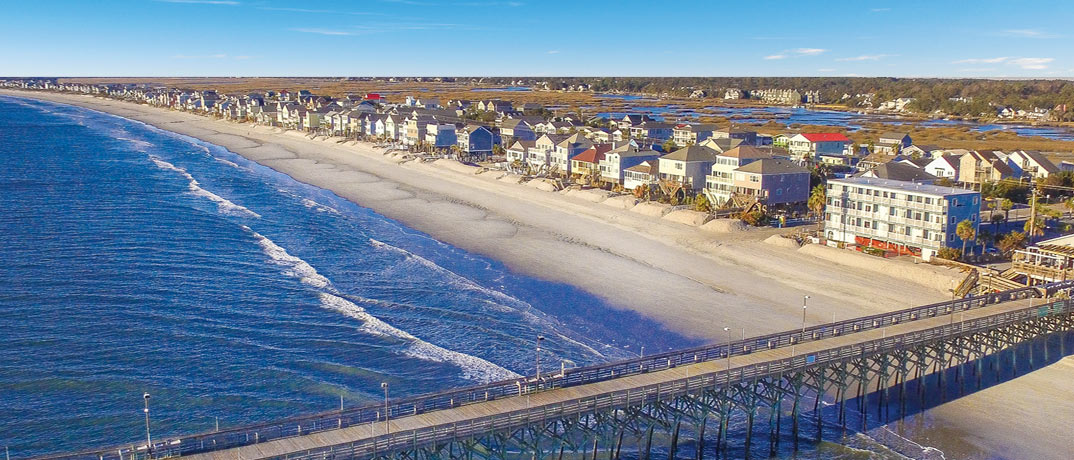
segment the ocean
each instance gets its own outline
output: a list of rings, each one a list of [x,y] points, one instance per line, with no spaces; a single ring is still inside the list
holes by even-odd
[[[640,350],[655,351],[698,344],[633,313],[619,309],[574,287],[513,274],[498,262],[455,248],[318,188],[301,183],[217,146],[118,117],[71,106],[0,96],[0,322],[0,444],[19,457],[131,442],[144,437],[143,392],[149,392],[153,437],[166,437],[339,408],[372,403],[383,397],[380,384],[387,381],[392,398],[530,374],[536,368],[535,338],[543,334],[542,367],[579,366],[635,356]]]

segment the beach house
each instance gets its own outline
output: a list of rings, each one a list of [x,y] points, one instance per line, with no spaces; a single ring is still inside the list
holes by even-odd
[[[788,149],[793,159],[800,162],[812,163],[818,160],[820,156],[844,156],[846,152],[846,147],[852,143],[846,136],[840,133],[800,133],[788,139]]]
[[[657,182],[659,168],[658,164],[658,160],[647,160],[625,169],[624,176],[623,187],[629,190],[633,190],[640,186],[646,186],[650,187]]]
[[[736,181],[734,172],[741,167],[762,159],[772,157],[769,150],[747,145],[742,145],[724,152],[715,152],[714,160],[705,181],[705,194],[715,205],[722,205],[728,201],[735,190]]]
[[[810,193],[810,171],[787,159],[777,158],[760,158],[734,170],[733,192],[742,196],[755,198],[760,202],[773,206],[784,206],[800,204],[806,202]]]
[[[695,145],[682,148],[662,156],[658,159],[659,178],[664,181],[681,186],[686,189],[695,191],[703,189],[706,183],[706,177],[709,173],[715,160],[716,152],[710,148]]]
[[[477,125],[467,125],[458,128],[456,131],[457,143],[460,151],[473,155],[479,155],[487,157],[492,155],[493,147],[495,144],[495,135],[488,127]]]
[[[677,146],[685,146],[699,144],[703,141],[713,136],[714,131],[716,131],[716,126],[712,124],[681,124],[675,126],[673,130],[673,140]]]
[[[642,149],[633,139],[623,143],[617,143],[615,147],[605,154],[603,159],[599,161],[598,167],[601,173],[602,179],[606,182],[625,184],[625,170],[647,161],[656,162],[662,153],[649,149]]]

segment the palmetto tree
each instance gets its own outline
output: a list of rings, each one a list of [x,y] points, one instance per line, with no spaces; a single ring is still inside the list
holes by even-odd
[[[1007,198],[1003,198],[1000,203],[1000,209],[1004,211],[1004,220],[1005,222],[1009,220],[1009,213],[1013,206],[1013,201]]]
[[[973,224],[970,220],[964,220],[959,222],[956,228],[956,233],[962,241],[962,254],[965,255],[966,245],[969,240],[975,239],[976,235],[976,231]]]
[[[826,188],[824,184],[819,184],[812,188],[807,204],[807,205],[811,212],[818,216],[823,213],[826,203]]]

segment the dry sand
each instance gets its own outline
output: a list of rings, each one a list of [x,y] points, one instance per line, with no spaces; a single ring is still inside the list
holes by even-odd
[[[634,310],[683,335],[711,341],[721,339],[724,325],[751,335],[800,327],[802,295],[810,295],[807,322],[818,323],[938,301],[948,297],[943,288],[963,275],[950,269],[881,260],[852,252],[813,248],[800,249],[783,241],[763,241],[781,231],[770,229],[744,229],[725,221],[679,223],[659,218],[667,212],[661,205],[626,206],[632,199],[614,198],[596,204],[597,196],[546,192],[518,182],[518,176],[476,174],[479,170],[445,162],[420,163],[400,154],[386,156],[364,143],[312,140],[302,134],[223,121],[163,109],[84,96],[0,91],[5,93],[69,103],[118,115],[212,142],[308,184],[317,185],[450,244],[502,261],[515,271],[576,286],[604,298],[618,308]],[[937,425],[957,428],[961,440],[950,440],[952,446],[972,442],[986,451],[1022,458],[1066,458],[1071,449],[1072,415],[1070,380],[1074,366],[1070,360],[940,407],[934,412]],[[994,408],[1014,403],[1016,410],[1000,418]],[[942,449],[948,440],[925,441]],[[1062,381],[1062,392],[1048,386]]]

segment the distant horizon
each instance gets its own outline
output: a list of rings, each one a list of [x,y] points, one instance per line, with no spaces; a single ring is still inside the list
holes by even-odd
[[[23,2],[8,8],[0,19],[0,72],[17,76],[151,75],[157,78],[193,75],[301,77],[311,75],[523,75],[546,76],[574,74],[638,76],[714,75],[825,76],[850,77],[1036,79],[1074,78],[1074,61],[1069,20],[1074,14],[1074,3],[1051,0],[1035,1],[1030,5],[1002,0],[983,0],[974,4],[916,1],[864,3],[850,0],[823,2],[710,2],[683,0],[654,4],[637,0],[573,2],[558,0],[371,0],[360,2],[264,0],[118,0],[103,2],[61,0],[54,2]]]
[[[181,75],[169,76],[147,75],[23,75],[21,76],[0,76],[0,79],[255,79],[343,79],[366,78],[376,79],[395,78],[436,78],[479,79],[483,78],[508,79],[512,78],[541,80],[563,78],[577,79],[598,78],[666,79],[673,78],[726,79],[741,78],[762,78],[785,79],[799,78],[820,79],[858,79],[941,80],[1039,80],[1043,81],[1052,80],[1074,81],[1074,76],[1007,77],[999,76],[992,77],[984,76],[963,77],[957,76],[820,76],[797,75],[783,76],[761,75],[721,76],[677,75],[672,76],[620,75],[551,75],[547,76],[489,75],[482,76],[472,75],[463,76],[455,75],[328,75],[321,76],[249,75],[236,76],[218,75]]]

